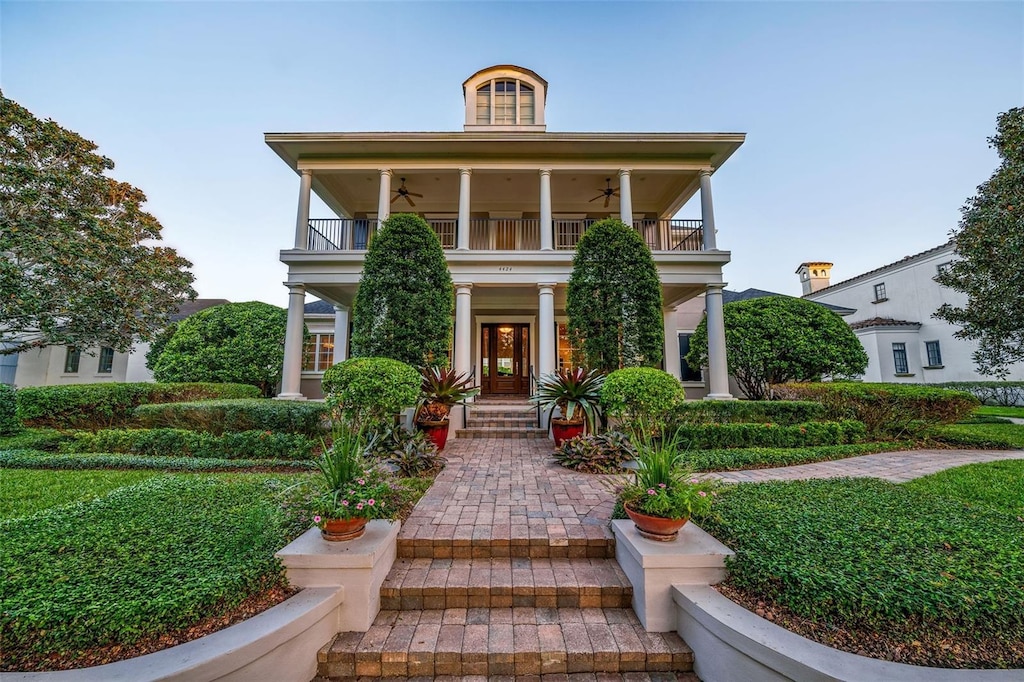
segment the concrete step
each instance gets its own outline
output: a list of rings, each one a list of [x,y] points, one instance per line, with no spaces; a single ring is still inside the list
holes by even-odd
[[[366,633],[342,633],[318,652],[318,675],[331,680],[359,677],[415,677],[489,675],[561,675],[579,673],[661,673],[692,671],[693,651],[674,633],[646,633],[631,609],[525,608],[455,608],[440,610],[382,611]]]
[[[630,608],[633,592],[630,582],[614,559],[532,559],[524,558],[445,559],[398,559],[381,588],[381,608],[396,610],[420,609],[538,607],[557,608]]]
[[[548,437],[546,430],[540,428],[527,426],[511,427],[474,427],[459,429],[455,434],[457,438],[470,439],[489,439],[500,438],[521,439],[525,438],[544,439]]]

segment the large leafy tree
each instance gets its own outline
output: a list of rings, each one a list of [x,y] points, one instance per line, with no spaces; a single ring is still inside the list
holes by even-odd
[[[585,364],[591,368],[613,371],[621,368],[656,365],[662,360],[664,340],[661,288],[658,274],[649,249],[638,232],[616,219],[606,219],[589,226],[578,244],[567,289],[566,311],[568,318],[568,328],[574,347],[580,349]]]
[[[989,139],[990,146],[996,149],[1002,161],[989,180],[978,187],[977,193],[963,205],[960,225],[952,234],[959,259],[937,276],[935,281],[967,294],[967,304],[962,307],[944,304],[934,316],[963,327],[954,335],[979,342],[973,358],[981,373],[1005,376],[1009,365],[1024,360],[1024,108],[1017,107],[1001,114],[997,117],[997,134]]]
[[[104,174],[115,166],[110,159],[95,153],[96,145],[50,120],[43,121],[0,93],[0,353],[9,354],[54,344],[84,348],[102,345],[126,352],[135,340],[148,340],[165,325],[181,300],[195,297],[189,263],[170,248],[157,245],[162,227],[155,217],[140,208],[146,199],[141,190]]]
[[[178,323],[169,339],[162,338],[164,345],[158,357],[148,357],[156,380],[162,382],[229,382],[250,384],[259,387],[265,396],[273,395],[282,375],[287,314],[286,309],[260,302],[222,304],[197,312]]]
[[[770,385],[793,381],[816,381],[823,377],[850,378],[865,373],[869,359],[853,331],[838,315],[819,304],[791,297],[771,296],[726,304],[723,308],[728,368],[745,394],[752,399],[770,398]],[[692,367],[708,366],[706,318],[700,324],[690,340],[690,350],[685,360]]]
[[[454,288],[442,247],[434,231],[424,219],[412,214],[394,214],[384,221],[367,251],[359,288],[353,307],[353,325],[352,348],[354,357],[386,357],[415,366],[445,364],[452,339]]]

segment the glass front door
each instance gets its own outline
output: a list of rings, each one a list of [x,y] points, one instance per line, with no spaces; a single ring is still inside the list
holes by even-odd
[[[482,371],[481,388],[483,394],[508,395],[526,395],[529,390],[529,324],[497,323],[481,325],[481,365]]]

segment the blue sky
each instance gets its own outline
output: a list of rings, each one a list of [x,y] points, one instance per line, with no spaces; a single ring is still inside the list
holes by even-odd
[[[547,119],[549,131],[746,132],[748,140],[713,178],[719,246],[733,251],[725,276],[732,289],[760,288],[798,295],[797,265],[804,260],[834,261],[834,282],[943,243],[959,218],[959,207],[995,169],[999,158],[986,146],[998,113],[1024,103],[1024,2],[682,2],[460,3],[252,2],[1,2],[0,7],[0,84],[6,96],[92,140],[117,164],[113,176],[142,188],[164,228],[164,240],[194,262],[200,296],[286,304],[285,271],[277,255],[292,239],[299,180],[261,141],[264,131],[461,130],[463,80],[482,67],[509,62],[533,69],[550,82]],[[679,217],[700,217],[696,198]],[[318,203],[313,216],[333,215]]]

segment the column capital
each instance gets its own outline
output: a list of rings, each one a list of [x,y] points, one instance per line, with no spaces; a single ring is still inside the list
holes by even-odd
[[[539,290],[541,295],[552,295],[557,284],[556,282],[542,282],[537,284]]]
[[[389,168],[382,168],[378,169],[380,176],[386,176],[390,177],[393,176],[393,170]]]
[[[313,170],[309,168],[301,168],[303,169],[299,169],[302,176],[312,176]]]
[[[716,290],[719,292],[725,288],[729,283],[707,283],[706,286],[708,291]]]
[[[552,173],[552,169],[548,168],[541,168],[543,169],[539,169],[539,175],[544,176],[550,176]]]
[[[456,290],[456,293],[467,292],[467,293],[473,288],[473,283],[469,282],[456,282],[452,284]]]
[[[624,176],[630,176],[632,169],[630,168],[623,168],[618,170],[618,175],[620,178]]]
[[[472,174],[473,170],[472,168],[466,167],[461,167],[458,169],[461,176],[462,175],[467,176]]]
[[[295,283],[285,282],[283,283],[289,290],[289,294],[295,294],[300,293],[305,294],[305,285],[301,283]]]
[[[713,169],[711,168],[703,168],[699,170],[699,175],[703,177],[709,177],[713,174]]]

